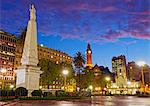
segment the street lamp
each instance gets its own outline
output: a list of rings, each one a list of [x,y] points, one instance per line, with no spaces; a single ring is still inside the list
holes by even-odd
[[[144,93],[145,91],[145,87],[144,74],[144,66],[147,64],[143,61],[139,61],[138,63],[137,61],[137,65],[141,67],[142,79],[142,86],[144,89]]]
[[[92,92],[93,89],[93,86],[91,85],[90,84],[89,88]]]
[[[104,88],[105,92],[107,89],[108,88]]]
[[[62,72],[64,76],[65,80],[64,78],[64,87],[66,90],[66,79],[69,72],[68,70],[63,70],[63,72]]]
[[[89,89],[91,94],[92,94],[93,88],[93,86],[91,85],[89,85]]]
[[[3,68],[0,70],[0,71],[2,74],[2,91],[4,88],[4,82],[5,78],[4,80],[4,74],[7,70]]]
[[[110,77],[106,77],[106,79],[105,77],[106,81],[110,81]]]
[[[126,83],[129,85],[131,85],[131,82],[129,81]]]
[[[129,80],[127,83],[127,88],[129,88],[131,84],[131,82]]]
[[[41,89],[42,89],[42,86],[38,87]]]
[[[108,87],[108,82],[110,81],[110,77],[106,77],[105,79],[107,82],[107,89]]]
[[[10,89],[13,90],[14,86],[15,85],[10,85]]]
[[[131,94],[133,93],[129,91],[132,89],[129,89],[131,86],[130,87],[131,83],[130,81],[127,81],[127,91],[130,95]]]
[[[63,70],[63,74],[66,76],[67,76],[69,72],[67,71],[69,70]]]

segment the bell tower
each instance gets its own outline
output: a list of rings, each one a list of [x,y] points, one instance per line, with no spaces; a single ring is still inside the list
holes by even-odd
[[[92,60],[92,51],[89,43],[88,42],[86,53],[86,67],[93,67]]]

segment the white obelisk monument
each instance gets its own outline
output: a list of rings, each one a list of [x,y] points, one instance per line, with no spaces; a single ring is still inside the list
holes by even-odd
[[[31,92],[34,90],[38,90],[39,88],[39,81],[40,75],[42,72],[40,71],[40,67],[37,66],[38,62],[38,58],[37,43],[37,34],[36,17],[36,11],[34,7],[34,5],[32,5],[30,9],[30,21],[29,19],[27,29],[26,36],[24,46],[23,52],[21,60],[21,66],[18,68],[17,73],[17,80],[16,85],[17,89],[19,87],[25,87],[28,91],[28,96],[30,96]]]

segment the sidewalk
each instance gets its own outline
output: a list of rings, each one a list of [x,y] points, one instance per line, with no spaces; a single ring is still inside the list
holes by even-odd
[[[9,102],[0,101],[0,106],[16,106],[16,105],[18,102],[18,100],[13,100],[15,101],[7,101]]]

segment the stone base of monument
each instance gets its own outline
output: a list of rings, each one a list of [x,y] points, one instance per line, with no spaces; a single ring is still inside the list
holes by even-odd
[[[22,65],[24,66],[20,66],[18,69],[17,73],[17,77],[16,88],[21,87],[23,87],[27,89],[28,91],[28,96],[31,96],[31,92],[34,90],[39,90],[39,81],[40,75],[42,72],[41,70],[40,72],[40,67],[29,65]]]

